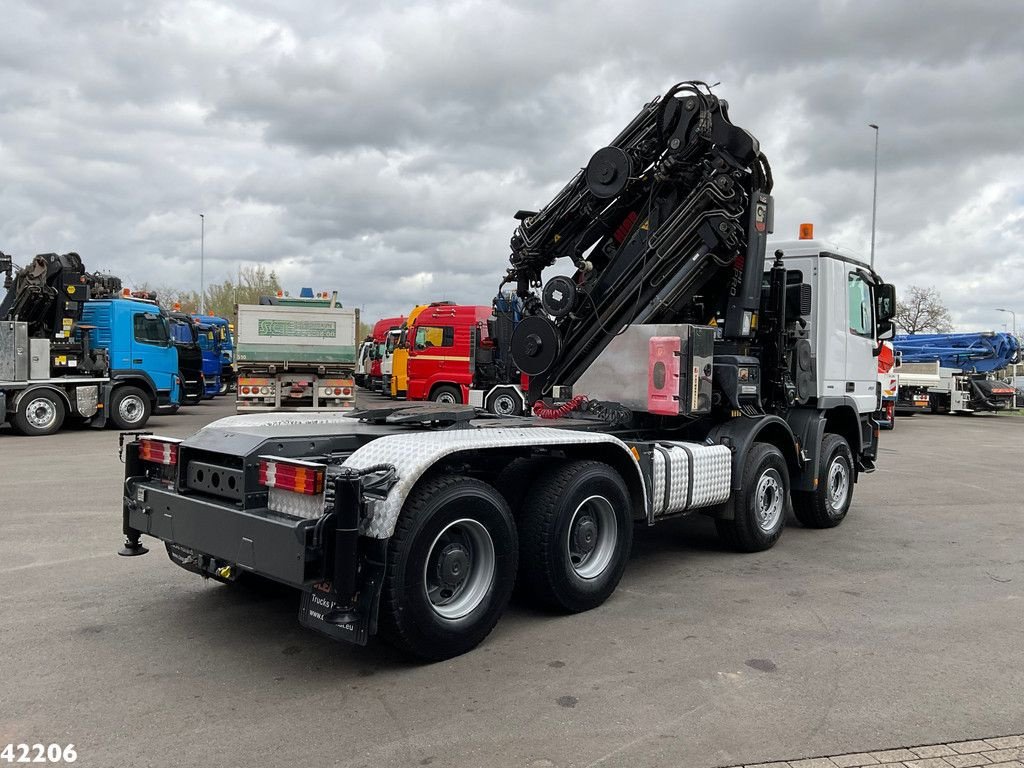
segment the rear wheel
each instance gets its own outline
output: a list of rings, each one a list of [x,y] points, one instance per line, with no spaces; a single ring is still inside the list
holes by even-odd
[[[16,431],[23,435],[30,436],[41,436],[55,433],[60,429],[65,419],[66,409],[61,399],[56,393],[44,390],[27,394],[22,398],[12,419],[12,425]]]
[[[229,389],[229,385],[226,380],[222,379],[220,385],[218,393],[220,395],[224,395],[228,393]]]
[[[803,525],[813,528],[830,528],[839,525],[845,517],[852,501],[854,472],[853,458],[847,441],[837,434],[826,434],[822,441],[820,462],[816,490],[808,492],[794,492],[793,497],[794,514]]]
[[[431,393],[431,400],[435,402],[446,404],[461,404],[463,400],[461,391],[457,387],[450,385],[440,385]]]
[[[491,413],[503,416],[522,416],[524,411],[522,398],[514,391],[509,388],[501,388],[494,391],[487,400],[486,409]]]
[[[788,469],[783,455],[775,446],[764,443],[755,443],[748,452],[744,462],[741,486],[727,503],[732,513],[732,519],[716,519],[716,528],[720,537],[731,547],[742,552],[755,552],[769,549],[778,541],[784,527],[786,502],[789,497],[789,484]]]
[[[517,531],[505,499],[489,484],[465,476],[449,475],[420,483],[406,502],[389,544],[381,610],[381,631],[390,642],[413,655],[430,660],[448,659],[473,649],[490,633],[508,603],[515,580],[518,556]]]
[[[149,397],[139,388],[132,386],[121,386],[115,389],[110,401],[110,412],[108,417],[117,429],[127,430],[141,428],[148,422],[152,407]]]
[[[580,612],[599,606],[612,594],[622,576],[632,544],[633,524],[628,491],[620,475],[609,465],[595,461],[575,461],[564,464],[541,477],[531,489],[520,518],[520,593],[541,605],[569,612]]]

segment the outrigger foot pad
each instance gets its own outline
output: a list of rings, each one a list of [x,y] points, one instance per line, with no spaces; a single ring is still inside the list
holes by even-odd
[[[118,555],[126,557],[132,557],[146,554],[149,550],[142,545],[140,541],[127,538],[123,547],[118,551]]]

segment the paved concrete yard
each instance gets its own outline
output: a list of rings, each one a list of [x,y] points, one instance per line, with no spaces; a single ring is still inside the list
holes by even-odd
[[[116,459],[116,433],[81,430],[33,440],[0,433],[0,742],[75,743],[81,766],[197,765],[665,766],[703,768],[866,752],[1021,733],[1024,722],[1024,553],[1024,520],[1019,506],[1024,418],[919,416],[900,420],[895,433],[884,433],[878,472],[859,483],[850,517],[835,531],[810,531],[792,523],[773,551],[745,556],[722,551],[706,519],[684,520],[639,532],[632,560],[617,594],[599,610],[576,616],[552,616],[514,605],[481,649],[446,663],[412,665],[379,643],[361,649],[333,643],[297,626],[297,596],[285,590],[268,594],[208,583],[173,566],[158,546],[144,558],[119,559],[121,466]],[[154,431],[183,436],[231,407],[221,401],[153,420]]]

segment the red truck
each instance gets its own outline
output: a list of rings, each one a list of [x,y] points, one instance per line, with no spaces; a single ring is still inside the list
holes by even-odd
[[[399,317],[385,318],[380,320],[374,325],[372,337],[373,344],[370,368],[366,386],[372,391],[382,391],[382,378],[381,363],[383,359],[385,346],[389,331],[400,328],[405,319],[404,315]]]
[[[493,312],[490,306],[440,304],[429,306],[420,313],[407,334],[409,352],[407,400],[431,400],[444,403],[468,403],[470,389],[473,384],[476,350],[480,343],[486,344],[488,337],[487,322]]]

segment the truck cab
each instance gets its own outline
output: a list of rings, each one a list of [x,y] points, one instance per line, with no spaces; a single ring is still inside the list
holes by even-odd
[[[407,393],[408,379],[408,366],[410,339],[410,330],[415,324],[416,320],[421,313],[430,306],[438,306],[439,302],[432,305],[418,305],[413,308],[400,330],[400,335],[393,356],[390,395],[393,399],[404,399]]]
[[[220,379],[218,394],[226,394],[234,385],[236,378],[234,365],[235,361],[235,347],[231,324],[227,319],[219,316],[192,314],[193,320],[212,326],[215,330],[220,351],[221,362]]]
[[[389,394],[392,388],[393,372],[393,367],[394,359],[402,332],[400,328],[395,328],[388,331],[385,341],[383,356],[381,362],[382,394]]]
[[[220,342],[220,330],[217,326],[198,321],[194,321],[199,346],[202,353],[202,361],[204,381],[204,399],[211,399],[221,393],[221,383],[222,361]]]
[[[409,349],[407,394],[408,400],[425,400],[453,404],[469,403],[469,392],[473,383],[474,355],[477,344],[487,335],[488,320],[492,311],[491,306],[475,305],[458,305],[447,303],[430,306],[419,314],[414,325],[409,330]]]
[[[353,377],[355,384],[360,387],[366,387],[373,350],[374,345],[372,339],[368,337],[360,344],[357,355],[357,360]]]
[[[383,318],[375,323],[372,334],[373,347],[370,359],[369,373],[367,377],[367,387],[372,391],[383,392],[383,378],[382,365],[389,331],[400,328],[405,318],[399,315],[399,317]]]
[[[168,312],[167,315],[172,341],[178,352],[179,365],[182,387],[182,405],[198,405],[204,397],[205,384],[203,372],[203,356],[198,340],[198,334],[190,317],[180,312]]]
[[[88,332],[91,348],[108,350],[110,365],[110,384],[103,390],[102,403],[104,416],[120,429],[135,429],[144,426],[151,413],[162,411],[173,412],[180,405],[181,395],[178,353],[172,341],[167,319],[153,303],[134,299],[98,299],[87,302],[83,307],[81,325]]]

